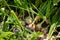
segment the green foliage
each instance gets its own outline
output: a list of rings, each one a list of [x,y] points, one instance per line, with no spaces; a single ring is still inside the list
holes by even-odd
[[[11,36],[15,33],[9,32],[3,32],[0,28],[0,40],[4,40],[4,38],[8,40],[10,37]]]
[[[55,29],[58,27],[60,27],[60,9],[59,9],[60,7],[58,7],[59,5],[58,4],[60,2],[60,0],[47,0],[43,2],[43,0],[11,0],[10,2],[9,0],[0,0],[0,16],[2,16],[3,19],[1,23],[2,23],[2,27],[1,28],[2,30],[0,30],[0,40],[5,40],[6,39],[6,40],[24,40],[24,38],[28,40],[36,40],[38,36],[43,35],[43,33],[40,32],[33,32],[32,31],[24,27],[23,23],[21,22],[20,19],[18,18],[19,16],[16,15],[16,13],[18,13],[18,15],[20,15],[21,16],[22,15],[23,17],[22,20],[26,15],[25,15],[27,12],[28,16],[31,16],[33,18],[34,21],[34,15],[36,15],[39,16],[40,18],[44,20],[40,24],[42,25],[47,19],[49,23],[49,26],[50,26],[49,32],[48,32],[48,39],[50,39],[52,37],[52,35]],[[15,35],[13,35],[14,33],[13,33],[13,30],[15,27],[19,31],[15,32]],[[10,24],[13,24],[13,26],[11,27],[11,29],[9,29],[9,26]],[[31,38],[27,37],[27,35],[32,37]],[[28,34],[28,32],[31,34]],[[3,35],[5,35],[3,36]],[[26,36],[24,37],[24,36]],[[32,15],[32,16],[31,16]],[[12,35],[13,35],[13,36]],[[25,37],[26,37],[26,38]],[[5,39],[4,39],[5,38]]]

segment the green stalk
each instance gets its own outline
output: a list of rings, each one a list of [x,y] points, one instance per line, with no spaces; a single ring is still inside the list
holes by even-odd
[[[9,8],[10,11],[11,9],[5,0],[3,0],[8,8]]]
[[[11,14],[13,15],[15,20],[16,20],[18,24],[22,29],[24,32],[25,30],[30,32],[31,34],[32,32],[26,28],[23,27],[21,22],[20,22],[18,18],[14,12],[15,11],[11,10]]]
[[[18,18],[14,12],[15,11],[11,10],[11,14],[13,15],[15,20],[17,21],[18,25],[22,27],[23,31],[24,30],[22,25]]]
[[[48,35],[48,39],[50,39],[57,25],[57,21],[56,23],[53,23],[50,28]]]

